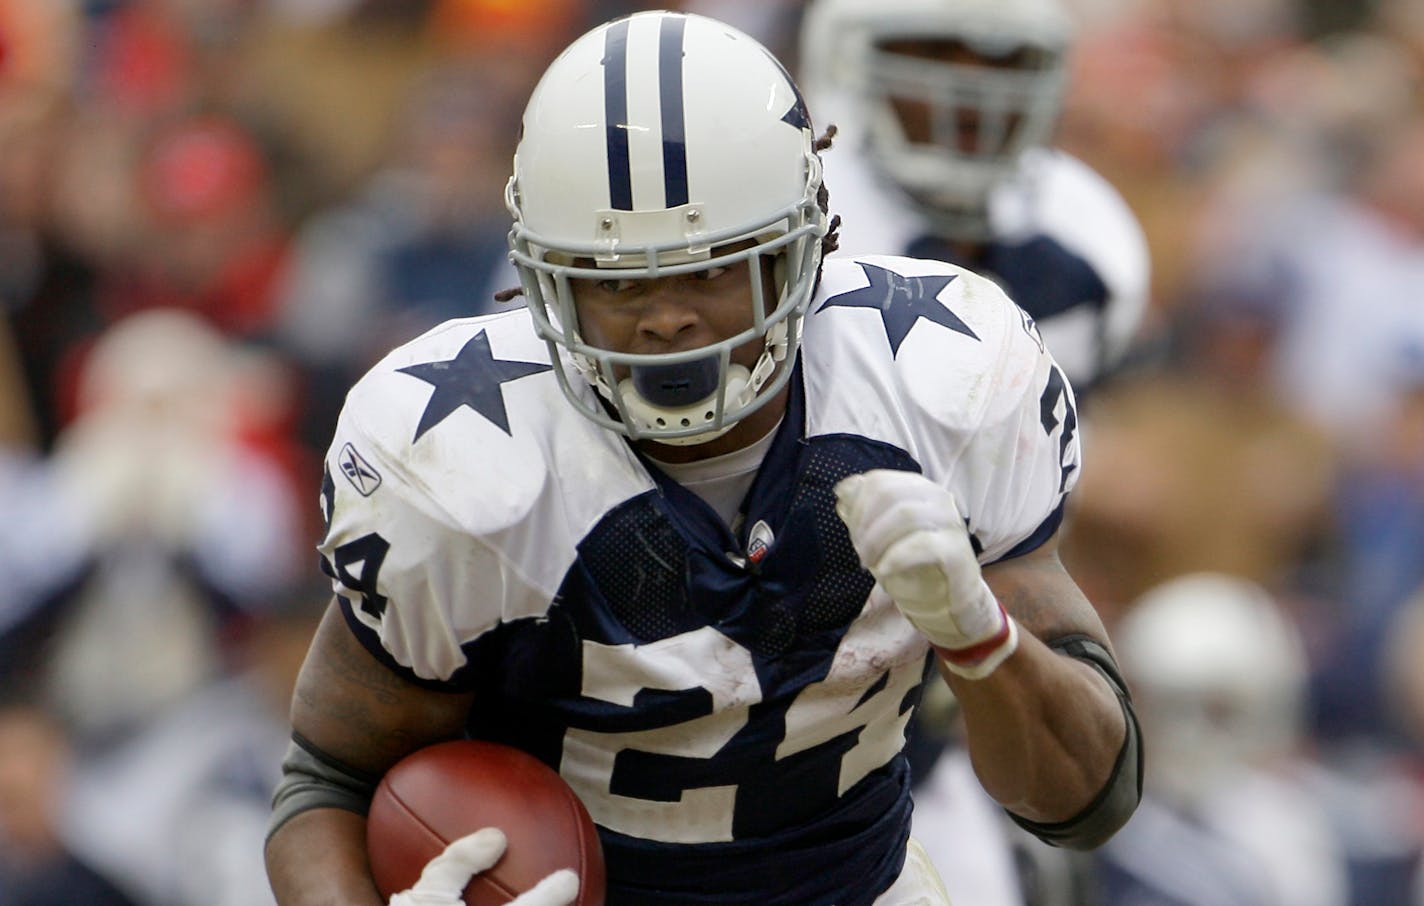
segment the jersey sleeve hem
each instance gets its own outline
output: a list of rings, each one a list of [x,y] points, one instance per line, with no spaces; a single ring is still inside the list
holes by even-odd
[[[1010,550],[986,564],[999,563],[1025,555],[1044,545],[1058,530],[1063,520],[1066,503],[1065,497],[1031,534],[1015,545]]]
[[[422,677],[409,667],[402,664],[393,657],[383,645],[378,633],[356,616],[351,602],[346,596],[336,595],[342,614],[348,627],[360,643],[370,654],[391,671],[409,683],[431,691],[446,692],[466,692],[466,685],[460,681],[463,670],[458,670],[447,680],[434,680]]]

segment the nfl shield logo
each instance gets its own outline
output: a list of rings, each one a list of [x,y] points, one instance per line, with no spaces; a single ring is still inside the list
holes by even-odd
[[[759,563],[765,556],[774,541],[774,535],[768,524],[762,520],[758,520],[752,527],[749,534],[747,550],[747,561],[754,564]]]

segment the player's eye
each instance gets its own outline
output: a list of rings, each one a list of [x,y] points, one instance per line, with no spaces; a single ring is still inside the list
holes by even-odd
[[[636,285],[637,281],[625,278],[622,279],[612,278],[597,281],[596,285],[598,289],[606,293],[615,294],[621,293],[630,290]]]
[[[725,266],[716,266],[694,272],[697,279],[707,281],[714,280],[726,273],[730,269]]]

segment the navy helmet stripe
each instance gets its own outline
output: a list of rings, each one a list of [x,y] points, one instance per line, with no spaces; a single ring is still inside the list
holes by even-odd
[[[685,126],[682,60],[686,19],[680,15],[669,15],[661,20],[659,56],[660,101],[665,199],[665,207],[672,208],[687,204],[689,197],[685,135]]]
[[[605,53],[603,58],[607,161],[609,176],[610,206],[615,210],[632,210],[632,185],[628,130],[627,45],[629,22],[625,19],[611,24],[606,32]]]

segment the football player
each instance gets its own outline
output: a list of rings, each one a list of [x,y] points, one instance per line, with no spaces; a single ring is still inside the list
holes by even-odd
[[[839,253],[889,252],[956,262],[994,280],[1033,318],[1049,349],[1079,394],[1098,385],[1122,360],[1145,314],[1150,270],[1145,239],[1137,221],[1115,189],[1088,166],[1050,144],[1062,108],[1073,26],[1058,0],[814,0],[807,8],[801,31],[801,80],[814,116],[840,130],[833,153],[825,155],[826,182],[834,190],[830,208],[843,217]],[[1019,888],[1036,882],[1015,876],[1026,865],[1057,876],[1071,867],[1002,824],[975,787],[965,751],[953,744],[953,704],[926,708],[912,730],[916,833],[946,876],[977,904],[1008,906],[1024,903]],[[1050,885],[1060,892],[1070,886],[1061,877]]]
[[[612,21],[579,38],[551,64],[530,98],[506,196],[526,309],[447,323],[392,352],[352,388],[329,451],[322,498],[329,529],[320,546],[337,598],[314,639],[293,700],[294,732],[267,847],[269,874],[281,904],[379,904],[365,861],[363,812],[380,773],[414,748],[464,734],[520,746],[556,768],[583,800],[600,831],[611,903],[885,906],[948,902],[936,875],[911,837],[904,732],[924,684],[940,674],[961,701],[980,781],[1026,828],[1065,847],[1096,847],[1126,821],[1141,795],[1137,725],[1100,620],[1056,556],[1057,526],[1080,465],[1073,392],[1031,323],[995,284],[949,263],[894,257],[821,259],[834,240],[815,135],[798,88],[766,48],[729,26],[695,15],[651,11]],[[499,853],[500,839],[466,837],[395,903],[456,906],[460,882]],[[571,902],[573,888],[556,874],[537,902]]]
[[[1115,626],[1115,635],[1143,717],[1143,731],[1154,754],[1152,780],[1126,832],[1094,854],[1100,902],[1112,906],[1147,903],[1183,904],[1264,903],[1334,906],[1351,902],[1408,902],[1408,895],[1373,896],[1351,889],[1349,862],[1341,822],[1359,820],[1366,796],[1352,802],[1347,820],[1336,810],[1338,776],[1312,757],[1305,737],[1309,662],[1304,638],[1288,610],[1261,584],[1220,572],[1193,572],[1159,583],[1135,599]],[[1371,882],[1390,876],[1389,859],[1377,852],[1371,859]]]
[[[815,0],[807,8],[801,30],[801,82],[816,119],[840,130],[834,154],[825,155],[826,180],[833,189],[832,210],[842,216],[841,253],[892,253],[951,261],[992,278],[1035,319],[1046,343],[1080,395],[1120,362],[1143,318],[1148,296],[1149,261],[1143,230],[1117,191],[1086,164],[1050,145],[1062,108],[1074,26],[1058,0]]]

